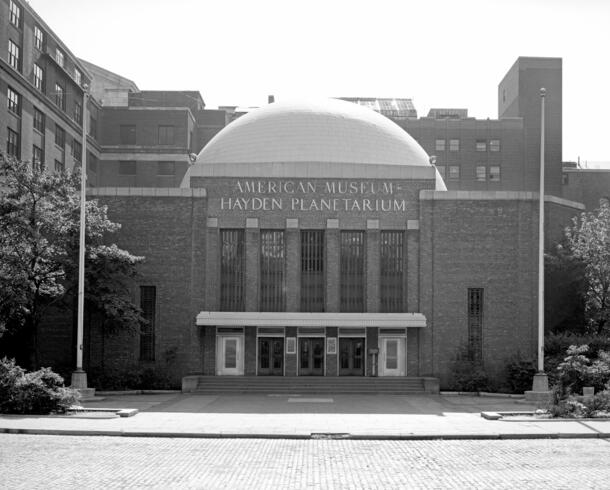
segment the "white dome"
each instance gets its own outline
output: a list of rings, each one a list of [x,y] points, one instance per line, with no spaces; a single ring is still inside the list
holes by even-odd
[[[200,152],[194,165],[188,170],[182,183],[182,187],[190,187],[190,177],[201,176],[295,177],[408,178],[435,178],[435,169],[430,165],[428,156],[421,146],[405,131],[388,118],[368,108],[346,101],[335,99],[322,99],[273,103],[245,114],[221,130]]]
[[[429,166],[428,156],[416,141],[394,122],[372,110],[353,103],[335,99],[273,103],[244,115],[227,126],[214,137],[199,154],[197,164],[317,162],[335,163],[402,165],[420,165]]]

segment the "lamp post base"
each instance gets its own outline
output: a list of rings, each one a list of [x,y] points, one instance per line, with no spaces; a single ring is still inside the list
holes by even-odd
[[[540,372],[535,374],[533,378],[533,383],[532,390],[525,391],[525,401],[538,404],[547,403],[551,401],[551,392],[548,385],[548,377],[545,372]]]
[[[95,388],[87,388],[87,376],[85,371],[81,369],[77,369],[72,373],[71,380],[71,388],[75,389],[80,395],[80,400],[89,400],[94,398],[95,394]]]

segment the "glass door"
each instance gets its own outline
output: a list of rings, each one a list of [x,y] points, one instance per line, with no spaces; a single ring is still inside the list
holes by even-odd
[[[217,343],[217,375],[243,375],[243,337],[239,336],[219,336]]]
[[[364,376],[364,338],[339,338],[339,375],[344,376]]]
[[[324,376],[324,338],[305,338],[301,337],[299,340],[299,375],[304,376]]]
[[[283,376],[284,349],[284,338],[279,338],[259,337],[258,342],[258,375],[268,375]]]
[[[381,346],[379,362],[379,376],[406,376],[405,338],[389,338],[381,337]]]

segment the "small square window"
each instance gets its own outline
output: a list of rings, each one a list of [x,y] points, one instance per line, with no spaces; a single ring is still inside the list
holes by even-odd
[[[500,140],[498,139],[493,139],[489,141],[489,148],[490,152],[499,152],[500,150]]]
[[[136,174],[136,162],[134,161],[120,161],[119,164],[119,175],[128,175],[135,176]]]
[[[492,182],[499,182],[501,179],[501,175],[500,166],[490,166],[489,169],[489,180]]]
[[[136,145],[136,125],[120,125],[120,145]]]
[[[487,151],[487,144],[486,140],[477,140],[476,143],[476,151],[480,152],[484,152]]]
[[[157,175],[160,176],[174,176],[175,174],[175,163],[172,161],[160,161],[159,163],[158,161],[157,171]]]
[[[19,28],[21,27],[21,7],[17,3],[12,0],[10,0],[9,7],[9,17],[10,23]]]
[[[482,165],[478,166],[476,166],[476,181],[486,181],[487,177],[487,173],[486,166]]]
[[[158,143],[161,145],[173,145],[175,141],[174,140],[174,126],[168,126],[162,125],[158,127]]]
[[[8,111],[18,116],[22,115],[21,114],[21,95],[15,91],[11,87],[7,87],[7,99]]]
[[[45,42],[45,35],[43,31],[37,26],[34,26],[34,34],[35,46],[38,50],[43,51]]]
[[[436,139],[435,144],[435,150],[438,151],[445,151],[445,139]]]
[[[459,151],[460,147],[460,140],[458,139],[450,139],[449,142],[449,150],[452,151]]]
[[[63,69],[65,61],[65,56],[63,52],[58,48],[56,48],[56,54],[55,59],[58,65],[62,67]]]
[[[460,166],[458,165],[450,165],[448,168],[449,172],[449,176],[448,174],[449,179],[454,180],[460,179]]]

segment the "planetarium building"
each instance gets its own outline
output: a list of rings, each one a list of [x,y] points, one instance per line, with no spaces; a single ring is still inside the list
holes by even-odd
[[[308,380],[345,377],[344,381],[357,383],[356,378],[382,377],[421,380],[423,390],[434,391],[450,384],[453,363],[461,351],[480,361],[492,376],[500,377],[506,359],[515,354],[532,355],[536,352],[537,254],[537,195],[525,192],[481,192],[449,191],[425,152],[402,128],[372,110],[341,100],[278,102],[253,111],[228,125],[202,150],[178,189],[96,188],[89,194],[108,206],[110,218],[123,224],[118,245],[146,258],[136,295],[151,325],[135,338],[109,339],[92,329],[89,340],[89,366],[111,361],[163,366],[190,391],[210,379],[226,377]],[[580,209],[577,204],[549,197],[546,205],[550,241],[561,232],[562,224]]]

